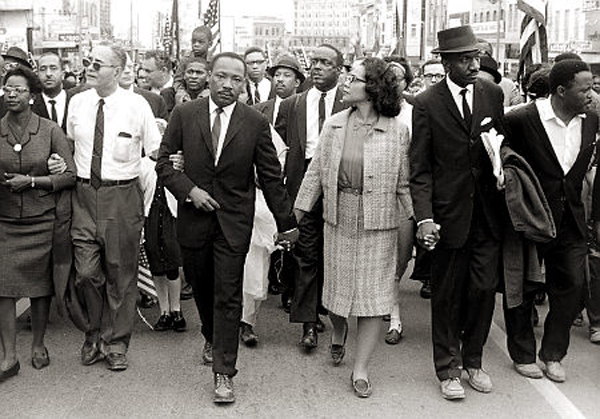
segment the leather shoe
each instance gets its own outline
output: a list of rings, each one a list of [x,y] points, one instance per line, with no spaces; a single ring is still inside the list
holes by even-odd
[[[82,364],[88,366],[93,364],[104,359],[105,355],[96,342],[91,342],[85,341],[82,347],[81,352],[81,360]]]
[[[44,347],[42,352],[34,352],[32,355],[31,363],[34,368],[39,370],[49,365],[50,364],[50,360],[47,348]]]
[[[385,337],[385,341],[387,344],[394,345],[398,344],[401,340],[403,336],[402,335],[402,330],[392,329],[391,329],[386,333]]]
[[[432,295],[432,292],[430,280],[424,280],[421,288],[420,293],[421,298],[426,299],[431,299]]]
[[[584,321],[583,314],[580,312],[574,320],[572,325],[575,327],[581,327],[584,325]]]
[[[241,322],[240,327],[240,338],[244,344],[248,347],[253,347],[257,345],[258,341],[258,337],[253,330],[252,326],[244,322]]]
[[[172,312],[172,329],[177,332],[182,332],[186,331],[187,327],[187,324],[185,319],[181,311],[176,311]]]
[[[225,374],[215,373],[214,378],[214,385],[213,402],[218,404],[225,403],[231,403],[235,402],[235,397],[234,393],[232,377]]]
[[[212,364],[213,362],[213,358],[212,343],[206,341],[203,348],[202,359],[204,363],[205,364]]]
[[[492,391],[493,386],[489,374],[484,370],[480,368],[466,368],[469,377],[468,382],[473,389],[480,392],[484,393],[488,393]]]
[[[180,300],[188,300],[192,298],[193,298],[193,290],[190,284],[186,282],[184,282],[180,293]]]
[[[600,329],[590,329],[590,336],[589,338],[590,342],[596,344],[600,344]]]
[[[128,367],[128,363],[126,355],[121,353],[110,352],[106,357],[107,368],[112,371],[125,371]]]
[[[445,399],[450,400],[465,399],[465,392],[459,377],[455,377],[444,380],[440,383],[440,387],[442,394]]]
[[[154,331],[166,331],[171,329],[173,324],[173,318],[171,314],[169,313],[162,313],[157,322],[153,327]]]
[[[17,375],[20,369],[20,365],[19,361],[16,361],[10,368],[6,370],[0,371],[0,382],[2,382],[12,377]]]
[[[305,326],[308,324],[305,324],[303,335],[300,344],[306,351],[310,351],[314,349],[318,346],[318,335],[315,326],[311,323],[310,326]]]
[[[339,365],[342,361],[345,355],[345,348],[348,332],[348,325],[346,324],[344,336],[342,344],[333,344],[333,332],[331,337],[332,341],[330,345],[330,352],[334,365]]]
[[[352,387],[355,393],[359,398],[368,398],[372,393],[372,387],[370,381],[367,379],[360,379],[354,380],[352,373],[351,378]]]
[[[548,361],[544,362],[545,366],[544,372],[547,377],[551,380],[555,382],[561,383],[566,380],[566,374],[564,369],[562,365],[559,361]]]
[[[543,377],[543,372],[536,363],[522,364],[517,363],[513,363],[515,370],[521,375],[525,377],[535,379],[539,379]]]

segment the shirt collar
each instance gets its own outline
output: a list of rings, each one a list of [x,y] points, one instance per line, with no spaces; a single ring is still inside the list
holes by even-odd
[[[223,109],[223,113],[229,118],[230,118],[237,103],[237,101],[234,101],[233,103],[229,105],[222,108]],[[211,99],[213,98],[209,96],[209,114],[212,114],[219,106]]]
[[[62,88],[58,95],[53,98],[52,98],[48,96],[44,93],[43,92],[41,93],[44,100],[46,102],[53,100],[56,102],[62,101],[64,96],[65,99],[66,97],[66,91],[63,89]]]
[[[114,102],[118,101],[121,94],[125,92],[126,91],[119,86],[118,86],[116,90],[111,94],[108,96],[101,98],[98,94],[96,90],[96,89],[91,88],[94,99],[97,103],[100,99],[104,99],[104,104],[109,106]]]
[[[315,94],[319,97],[322,93],[326,93],[327,97],[330,97],[331,93],[336,91],[337,87],[337,85],[325,92],[322,91],[318,89],[314,86],[310,89],[314,92],[312,93]]]
[[[463,88],[452,81],[450,76],[448,74],[445,78],[448,87],[450,91],[454,97],[458,97],[459,96],[461,91],[465,88],[467,89],[469,93],[473,94],[473,84],[469,84]]]
[[[548,121],[554,119],[558,121],[560,119],[556,115],[553,108],[551,103],[551,99],[552,95],[551,94],[548,98],[538,99],[537,98],[536,103],[541,120]],[[587,114],[583,113],[575,116],[581,119],[585,118]]]

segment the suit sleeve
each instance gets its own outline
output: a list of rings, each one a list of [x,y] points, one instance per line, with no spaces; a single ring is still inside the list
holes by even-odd
[[[289,146],[289,142],[287,136],[287,128],[290,109],[292,101],[288,99],[286,99],[281,102],[278,114],[276,120],[274,124],[275,129],[285,144]]]
[[[302,180],[294,205],[294,207],[305,212],[310,212],[323,192],[323,158],[324,150],[331,148],[326,144],[332,136],[327,134],[330,129],[330,125],[326,123],[320,136],[320,140],[312,160]]]
[[[596,221],[600,221],[600,180],[598,175],[597,177],[598,171],[596,167],[596,175],[594,179],[593,187],[592,192],[592,208],[591,219]],[[600,155],[600,141],[596,141],[596,146],[595,155],[598,156]],[[598,118],[596,118],[596,122],[600,127],[600,123],[598,122]],[[598,162],[598,158],[596,156],[596,163]],[[598,126],[596,130],[597,132],[599,127]]]
[[[180,201],[185,200],[195,185],[189,177],[184,173],[174,169],[169,159],[170,154],[176,154],[178,150],[183,150],[183,142],[182,121],[180,108],[176,108],[173,113],[165,131],[160,147],[156,168],[156,170],[160,179],[171,193]]]
[[[56,153],[63,158],[67,166],[66,170],[62,173],[54,175],[49,175],[52,186],[52,190],[56,192],[74,185],[76,180],[76,170],[72,151],[69,143],[61,128],[54,124],[51,128],[51,149],[52,153]]]
[[[169,118],[169,114],[168,110],[167,105],[164,99],[159,94],[158,107],[156,117],[159,118],[163,119],[167,122]]]
[[[432,142],[432,135],[430,129],[428,114],[422,101],[416,99],[413,111],[413,135],[409,151],[410,171],[410,180],[409,185],[413,203],[416,220],[433,219],[432,200],[432,184],[433,180],[432,171],[432,161],[433,157]]]
[[[399,203],[403,210],[405,218],[408,219],[414,216],[414,212],[409,185],[409,173],[410,173],[408,152],[410,145],[410,136],[408,128],[403,124],[399,124],[400,150],[400,161],[398,175],[397,195]]]
[[[292,204],[283,183],[280,164],[271,137],[269,124],[266,118],[262,115],[257,120],[257,138],[254,162],[259,182],[264,194],[267,205],[274,217],[277,225],[278,231],[282,232],[292,229],[296,226],[296,220],[292,213]]]

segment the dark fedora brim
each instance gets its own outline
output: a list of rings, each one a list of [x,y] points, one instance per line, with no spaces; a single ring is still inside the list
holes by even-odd
[[[291,66],[283,65],[276,65],[272,67],[270,67],[267,71],[267,73],[272,77],[274,77],[275,71],[279,68],[284,68],[292,70],[297,76],[300,81],[302,84],[305,80],[305,76],[297,69]]]
[[[8,55],[2,54],[2,58],[6,61],[9,59],[17,62],[20,64],[25,66],[30,69],[32,68],[31,64],[27,61],[26,61],[21,58],[10,55]]]
[[[476,45],[478,44],[472,44],[474,45],[469,45],[450,49],[444,50],[440,48],[436,48],[431,51],[432,54],[442,54],[463,53],[479,51],[481,49]]]

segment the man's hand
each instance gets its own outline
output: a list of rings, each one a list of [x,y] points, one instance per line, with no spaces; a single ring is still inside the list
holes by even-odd
[[[50,174],[53,175],[61,174],[66,171],[67,167],[65,160],[57,153],[52,153],[47,162],[48,169]]]
[[[4,184],[9,187],[12,192],[18,193],[22,191],[31,187],[31,176],[14,173],[5,173],[6,180]]]
[[[188,197],[189,201],[191,201],[196,208],[202,210],[209,212],[220,209],[220,205],[204,190],[196,186],[190,191]]]
[[[182,172],[184,171],[184,160],[183,151],[178,149],[177,154],[172,154],[168,157],[171,162],[174,170],[176,170]]]
[[[277,233],[276,244],[282,246],[285,251],[290,251],[293,247],[293,246],[298,240],[300,233],[297,227],[293,229],[282,233]]]
[[[419,244],[427,250],[433,250],[440,239],[440,235],[439,232],[442,227],[438,224],[434,223],[433,221],[429,221],[419,225],[417,230],[416,237]]]

